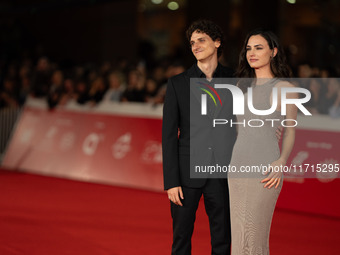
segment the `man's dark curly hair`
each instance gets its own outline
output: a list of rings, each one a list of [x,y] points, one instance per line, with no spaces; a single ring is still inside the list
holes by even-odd
[[[187,38],[190,43],[190,40],[193,32],[204,33],[205,33],[210,36],[213,41],[220,40],[221,43],[217,53],[219,58],[222,54],[224,42],[224,34],[220,26],[219,26],[215,23],[209,20],[207,20],[201,19],[203,20],[198,20],[192,23],[187,30],[186,33]]]

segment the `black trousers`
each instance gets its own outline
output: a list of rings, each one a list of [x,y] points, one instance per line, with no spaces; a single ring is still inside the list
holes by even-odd
[[[230,221],[229,196],[228,183],[226,179],[208,179],[205,185],[201,188],[194,188],[182,187],[184,198],[182,201],[183,207],[176,205],[171,202],[171,214],[173,221],[173,234],[172,255],[191,255],[191,238],[193,233],[196,214],[200,198],[203,194],[204,199],[205,209],[209,219],[212,251],[211,255],[230,255],[231,234]]]

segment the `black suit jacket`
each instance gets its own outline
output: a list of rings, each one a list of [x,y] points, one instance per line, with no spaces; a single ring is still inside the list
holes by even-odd
[[[169,79],[168,82],[163,111],[162,143],[163,157],[163,165],[164,187],[165,190],[178,186],[184,186],[194,188],[202,187],[206,182],[206,178],[190,178],[190,160],[195,160],[197,165],[203,164],[208,165],[212,162],[220,162],[218,164],[229,165],[230,160],[233,147],[236,137],[236,132],[235,128],[228,125],[223,125],[213,128],[211,116],[201,116],[200,112],[200,99],[190,98],[190,78],[199,78],[200,72],[196,64],[184,72]],[[232,97],[230,91],[226,90],[222,97],[224,110],[219,112],[224,116],[215,115],[214,118],[232,119],[236,119],[232,114]],[[214,78],[232,77],[233,73],[231,69],[224,67],[219,64],[215,73]],[[195,123],[190,120],[190,114],[195,114],[201,117],[195,118]],[[195,140],[189,138],[195,136]],[[218,146],[218,150],[214,149]]]

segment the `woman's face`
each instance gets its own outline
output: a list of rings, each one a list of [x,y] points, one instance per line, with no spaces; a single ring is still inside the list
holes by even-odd
[[[270,64],[271,58],[275,56],[277,52],[277,48],[274,48],[274,50],[270,49],[270,48],[266,39],[260,35],[254,35],[249,38],[246,48],[246,56],[248,63],[249,64],[251,68],[257,69],[262,68],[270,68]]]

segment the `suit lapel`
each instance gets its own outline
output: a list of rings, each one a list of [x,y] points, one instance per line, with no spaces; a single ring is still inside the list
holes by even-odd
[[[189,86],[190,92],[190,100],[192,100],[195,98],[200,104],[201,102],[201,89],[200,91],[198,84],[194,81],[198,80],[197,75],[194,64],[190,69],[188,69],[187,73],[185,76],[187,85]]]
[[[189,70],[188,68],[187,74],[185,77],[190,89],[190,100],[195,100],[198,105],[193,102],[190,102],[195,104],[193,105],[197,105],[198,108],[201,103],[201,96],[204,92],[200,89],[207,89],[208,91],[212,90],[205,85],[203,84],[208,84],[208,85],[213,87],[206,79],[202,78],[198,78],[198,75],[195,69],[195,65],[193,65]],[[219,113],[221,106],[219,102],[214,93],[214,92],[211,91],[214,97],[217,101],[217,106],[214,110],[214,114],[209,114],[208,112],[208,117],[212,119],[217,115],[217,109]],[[206,100],[212,100],[209,95]],[[216,107],[211,105],[210,105],[210,107]],[[209,107],[209,101],[208,103],[208,109]]]
[[[216,108],[214,116],[216,118],[219,114],[223,106],[226,102],[226,95],[225,90],[221,89],[216,89],[216,91],[219,96],[221,100],[222,104],[219,102],[218,101],[218,106]],[[215,84],[217,84],[221,83],[221,78],[215,78],[214,80],[213,78],[213,82],[212,86],[214,87]]]

